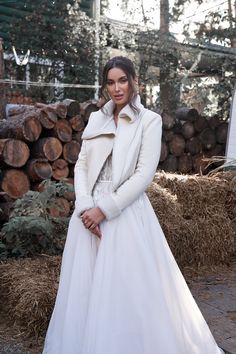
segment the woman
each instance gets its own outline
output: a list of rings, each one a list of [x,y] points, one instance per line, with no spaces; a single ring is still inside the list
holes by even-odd
[[[162,129],[161,116],[144,108],[136,92],[137,80],[133,64],[127,57],[113,57],[104,67],[102,91],[105,98],[111,98],[97,113],[92,113],[82,137],[83,143],[75,169],[76,206],[70,222],[63,258],[59,289],[45,344],[44,354],[217,354],[221,353],[186,284],[169,248],[151,205],[144,191],[152,180],[159,160]]]

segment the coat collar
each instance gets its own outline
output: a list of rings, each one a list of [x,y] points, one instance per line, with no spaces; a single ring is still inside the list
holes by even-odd
[[[115,123],[113,118],[114,106],[115,108],[114,101],[110,100],[97,112],[93,113],[94,115],[93,119],[89,120],[88,124],[83,132],[82,139],[91,139],[98,136],[106,134],[107,135],[111,135],[116,136],[116,128]],[[138,108],[138,112],[135,112],[128,103],[119,113],[119,118],[126,119],[127,117],[130,123],[134,123],[143,113],[145,109],[143,105],[141,104],[139,95],[137,95],[133,98],[132,103],[133,105]]]
[[[131,104],[128,104],[121,110],[119,114],[119,118],[127,118],[131,121],[129,122],[132,123],[137,119],[144,108],[144,107],[141,103],[140,97],[139,95],[135,95],[132,100],[131,102],[134,106],[138,108],[138,112],[135,112],[130,105]],[[113,117],[113,114],[115,106],[114,102],[111,100],[110,100],[103,106],[102,111],[109,117]]]

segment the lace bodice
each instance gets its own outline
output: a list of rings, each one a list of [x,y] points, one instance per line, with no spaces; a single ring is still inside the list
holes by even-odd
[[[112,181],[112,152],[107,158],[101,170],[96,183],[103,181]]]
[[[107,158],[101,170],[97,180],[95,184],[93,190],[93,194],[92,192],[95,201],[99,199],[99,197],[103,196],[110,193],[111,191],[112,183],[112,152]]]

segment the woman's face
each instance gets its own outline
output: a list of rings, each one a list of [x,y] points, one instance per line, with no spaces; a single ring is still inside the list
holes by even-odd
[[[127,76],[124,71],[119,68],[111,68],[108,73],[106,87],[109,95],[118,108],[122,108],[129,102],[131,91]]]

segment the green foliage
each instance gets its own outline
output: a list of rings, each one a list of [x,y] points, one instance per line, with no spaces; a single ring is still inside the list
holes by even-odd
[[[39,253],[56,254],[60,253],[62,251],[67,230],[69,218],[52,218],[49,213],[49,208],[55,205],[56,197],[63,195],[65,191],[71,191],[74,187],[62,182],[58,183],[51,181],[44,181],[44,192],[39,192],[29,191],[20,199],[16,201],[8,222],[4,224],[0,236],[0,258],[26,256],[34,255]]]
[[[31,81],[37,81],[40,79],[47,82],[58,80],[66,83],[75,84],[94,84],[95,68],[94,62],[95,44],[94,20],[81,11],[77,0],[64,1],[66,0],[51,1],[45,0],[35,1],[33,5],[31,0],[24,0],[24,8],[28,15],[16,17],[9,25],[9,40],[5,42],[5,49],[11,50],[12,44],[16,47],[18,54],[25,53],[30,48],[31,56],[37,60],[48,60],[52,63],[48,66],[37,66],[31,63],[30,66],[30,75]],[[45,101],[54,100],[52,89],[41,87],[36,88],[32,87],[28,90],[28,95]],[[65,96],[82,101],[91,98],[93,90],[84,90],[68,89]],[[19,79],[25,80],[25,68],[16,67],[15,63],[11,64],[7,61],[6,72],[8,77],[15,73]]]

